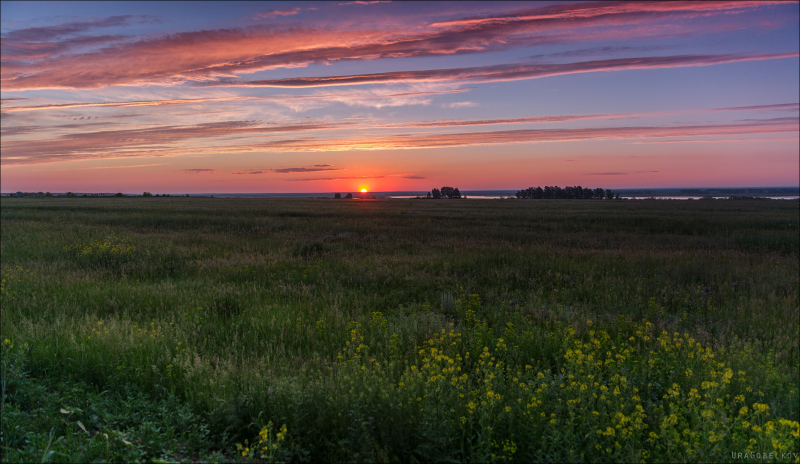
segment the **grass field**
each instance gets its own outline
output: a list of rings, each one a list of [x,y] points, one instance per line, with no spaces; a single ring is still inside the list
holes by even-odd
[[[2,462],[175,461],[413,462],[449,461],[800,462],[800,377],[800,209],[797,201],[333,200],[169,198],[70,199],[2,199]]]

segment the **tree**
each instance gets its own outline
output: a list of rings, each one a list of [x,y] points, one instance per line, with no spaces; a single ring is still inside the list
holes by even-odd
[[[517,198],[526,199],[539,199],[543,198],[544,193],[541,187],[532,188],[534,187],[529,187],[529,188],[519,191],[516,193]]]
[[[124,196],[123,193],[119,192],[114,195],[117,197],[122,197]]]
[[[335,193],[334,198],[335,199],[341,199],[341,194],[339,193]]]
[[[45,195],[45,197],[53,197],[52,193],[50,192],[46,192]]]
[[[432,197],[435,199],[439,199],[443,196],[442,195],[439,189],[435,188],[433,188],[431,192]]]
[[[345,199],[352,199],[353,197],[352,193],[347,193],[345,197]]]
[[[540,186],[535,188],[531,187],[516,192],[516,197],[522,199],[605,199],[614,199],[615,195],[613,191],[600,188],[592,189],[579,186],[567,186],[563,188],[556,186],[545,186],[543,190]]]
[[[461,198],[461,195],[459,190],[460,189],[447,186],[443,186],[441,189],[440,193],[442,197],[450,199],[459,198]]]
[[[145,197],[151,197],[152,195],[152,193],[144,191],[142,196]]]

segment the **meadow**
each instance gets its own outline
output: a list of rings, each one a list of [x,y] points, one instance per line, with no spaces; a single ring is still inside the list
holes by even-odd
[[[169,198],[2,198],[1,260],[2,266],[2,426],[0,458],[4,462],[198,462],[800,462],[800,211],[798,201],[426,200],[241,199]]]

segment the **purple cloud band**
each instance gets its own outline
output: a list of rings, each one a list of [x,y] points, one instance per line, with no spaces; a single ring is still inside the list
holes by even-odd
[[[717,15],[736,25],[744,21],[731,14],[770,6],[776,2],[691,2],[592,2],[565,4],[522,10],[509,14],[464,18],[430,24],[410,24],[398,19],[396,23],[377,28],[332,30],[313,26],[259,26],[185,32],[116,43],[122,37],[71,37],[92,28],[126,25],[132,17],[119,17],[40,28],[19,29],[3,35],[3,71],[0,85],[4,91],[50,88],[95,88],[118,85],[153,84],[172,85],[190,81],[206,81],[281,67],[298,67],[341,60],[360,60],[481,53],[556,43],[589,41],[602,38],[619,40],[707,32],[706,28],[689,23],[688,19]],[[439,80],[448,78],[445,72],[456,73],[449,78],[477,80],[499,78],[498,74],[515,74],[512,64],[495,69],[439,70],[427,78],[422,71],[400,73],[394,79]],[[347,82],[386,81],[387,75],[338,76],[314,83],[310,80],[284,81],[282,86],[341,85]],[[547,69],[517,68],[518,78],[525,74],[540,77],[545,73],[560,73],[556,68]],[[99,49],[70,54],[71,49],[88,45],[104,45]],[[268,14],[291,14],[292,10],[274,10]],[[659,22],[670,20],[670,27],[659,29]],[[565,68],[562,72],[588,72]],[[80,44],[81,40],[96,42]]]
[[[217,85],[255,87],[297,88],[405,82],[434,82],[449,81],[472,82],[491,82],[533,79],[561,75],[594,72],[704,66],[747,61],[799,57],[799,52],[775,54],[747,55],[724,54],[720,55],[685,55],[599,60],[562,64],[511,64],[476,67],[393,72],[322,77],[308,77],[247,81],[243,82],[224,80],[199,84],[205,86]]]

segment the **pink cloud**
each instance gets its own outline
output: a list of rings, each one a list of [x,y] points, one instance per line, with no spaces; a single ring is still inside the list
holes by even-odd
[[[592,140],[681,138],[716,136],[741,136],[747,134],[774,134],[788,132],[796,134],[800,125],[798,118],[771,118],[736,124],[620,127],[573,129],[530,129],[411,135],[394,135],[379,137],[330,139],[298,138],[277,138],[292,133],[348,127],[348,134],[354,129],[386,129],[408,127],[429,128],[568,121],[587,119],[618,119],[665,113],[625,113],[598,115],[572,115],[465,121],[438,121],[393,125],[359,125],[351,123],[334,123],[312,122],[300,124],[268,125],[253,121],[233,121],[182,126],[163,126],[123,130],[105,130],[26,140],[15,140],[4,135],[1,141],[3,166],[92,159],[255,152],[381,150],[429,148],[514,143],[535,143]],[[341,170],[324,163],[310,166],[258,170],[285,174]],[[39,130],[39,126],[18,126],[21,133]],[[767,107],[783,108],[783,104],[734,108],[738,110]],[[276,138],[265,142],[253,138],[266,135]],[[679,143],[684,140],[673,140],[659,141]]]
[[[221,98],[204,98],[186,99],[164,100],[138,101],[114,102],[96,102],[55,104],[41,105],[7,107],[2,110],[6,112],[31,111],[42,110],[90,107],[128,107],[151,106],[158,106],[182,104],[189,104],[205,102],[215,102],[245,99],[248,97],[225,97]]]
[[[651,2],[629,1],[591,2],[555,5],[529,10],[523,10],[508,14],[465,18],[433,23],[430,25],[441,27],[464,26],[474,27],[480,25],[549,20],[569,20],[573,21],[588,18],[619,15],[700,12],[706,13],[735,11],[755,8],[770,4],[778,4],[786,2],[777,1],[707,1],[703,2],[687,1]]]
[[[4,63],[1,83],[3,91],[51,88],[97,88],[106,86],[151,84],[170,85],[186,82],[237,78],[243,74],[281,67],[289,68],[342,60],[358,60],[479,53],[567,41],[571,42],[606,37],[621,39],[707,32],[707,28],[681,21],[699,15],[723,14],[771,4],[767,2],[616,2],[569,4],[521,11],[508,15],[462,19],[426,25],[396,23],[389,27],[336,30],[303,26],[236,28],[198,31],[143,38],[135,42],[115,44],[80,54],[63,54],[46,57],[36,51],[35,37],[59,37],[55,31],[13,31],[19,53]],[[671,25],[656,24],[669,18]],[[280,13],[294,12],[295,8]]]
[[[260,146],[264,149],[283,151],[331,151],[408,149],[468,146],[513,143],[529,143],[648,138],[715,136],[793,132],[800,130],[800,122],[788,122],[772,123],[768,122],[759,124],[732,124],[673,126],[612,127],[581,129],[550,129],[493,131],[422,135],[398,136],[337,140],[285,140],[265,143]]]
[[[295,7],[287,10],[273,10],[265,12],[259,12],[255,13],[254,20],[263,19],[273,18],[279,16],[289,16],[297,14],[303,9],[299,7]]]
[[[9,113],[27,111],[52,110],[93,107],[140,107],[239,101],[243,102],[252,101],[272,102],[295,109],[300,109],[316,105],[321,102],[337,102],[353,106],[379,107],[390,106],[399,106],[430,103],[430,99],[424,98],[430,96],[460,93],[467,92],[473,88],[400,92],[382,89],[360,90],[352,92],[343,92],[322,94],[300,95],[292,95],[282,94],[258,96],[240,96],[176,99],[128,101],[106,102],[73,102],[69,103],[36,105],[4,106],[3,113]],[[3,99],[2,104],[25,99]]]
[[[455,109],[459,108],[472,107],[478,106],[478,104],[474,102],[468,101],[463,101],[461,102],[454,102],[446,104],[443,104],[443,107],[451,108]]]
[[[215,145],[213,141],[234,135],[264,135],[307,131],[339,127],[348,123],[313,123],[265,126],[254,121],[229,121],[188,126],[160,126],[155,128],[99,131],[70,134],[48,139],[26,140],[2,140],[2,165],[25,164],[33,164],[84,159],[133,157],[142,156],[160,156],[204,152],[218,152],[229,147]],[[212,139],[201,147],[186,147],[187,142],[200,139]]]

